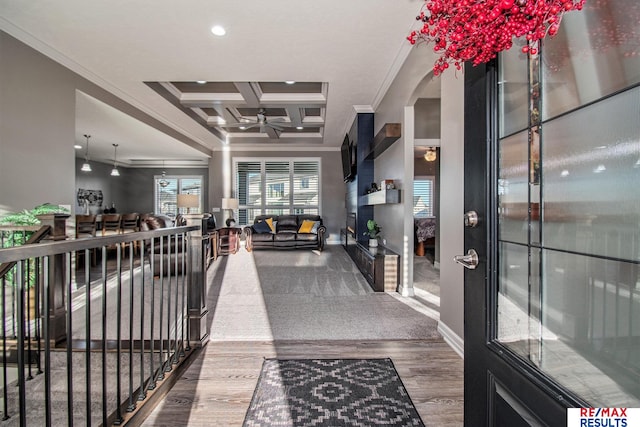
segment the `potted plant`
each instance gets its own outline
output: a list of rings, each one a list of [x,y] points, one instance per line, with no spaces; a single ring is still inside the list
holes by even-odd
[[[368,235],[369,239],[369,247],[378,247],[378,241],[377,239],[381,231],[381,227],[379,227],[375,220],[371,219],[367,221],[367,231],[363,234]]]

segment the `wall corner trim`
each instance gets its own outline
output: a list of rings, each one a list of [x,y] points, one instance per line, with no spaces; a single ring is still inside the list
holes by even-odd
[[[439,320],[437,329],[438,333],[440,333],[447,344],[464,360],[464,340],[459,336],[450,328],[446,324]]]

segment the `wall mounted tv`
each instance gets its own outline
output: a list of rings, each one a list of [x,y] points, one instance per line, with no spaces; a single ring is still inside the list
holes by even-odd
[[[346,134],[342,143],[341,149],[341,153],[343,172],[343,177],[345,182],[350,181],[354,179],[356,174],[356,160],[355,162],[356,155],[355,150],[355,146],[351,144],[349,139],[348,134]]]

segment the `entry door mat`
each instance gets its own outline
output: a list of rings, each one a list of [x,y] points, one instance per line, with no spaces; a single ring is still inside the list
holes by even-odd
[[[288,427],[317,426],[424,426],[422,421],[401,380],[391,360],[392,359],[265,359],[251,403],[247,411],[243,425],[247,427],[266,426]]]

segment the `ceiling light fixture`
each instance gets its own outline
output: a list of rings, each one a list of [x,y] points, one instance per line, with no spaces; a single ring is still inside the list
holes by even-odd
[[[91,172],[92,170],[91,166],[89,162],[89,153],[88,155],[89,149],[89,141],[90,135],[85,134],[84,137],[86,138],[86,142],[85,161],[81,167],[81,171],[86,172]]]
[[[83,147],[79,144],[74,144],[74,149],[79,150]]]
[[[297,126],[296,129],[298,130],[302,130],[303,128],[303,126]]]
[[[208,82],[206,81],[201,80],[196,82],[199,84],[205,84]]]
[[[216,25],[211,28],[211,31],[214,35],[219,36],[223,36],[226,34],[226,30],[222,26],[218,25]]]
[[[165,166],[165,162],[163,159],[163,169],[161,178],[158,183],[161,186],[159,187],[165,188],[169,185],[169,181],[166,178],[166,171],[164,170]]]
[[[435,161],[437,158],[437,152],[435,147],[428,147],[424,155],[424,159],[429,162]]]
[[[291,85],[297,83],[294,81],[285,81],[286,84]]]
[[[114,166],[111,172],[111,176],[120,176],[120,173],[118,169],[117,168],[117,150],[118,144],[114,144],[116,143],[112,144],[114,147]]]

